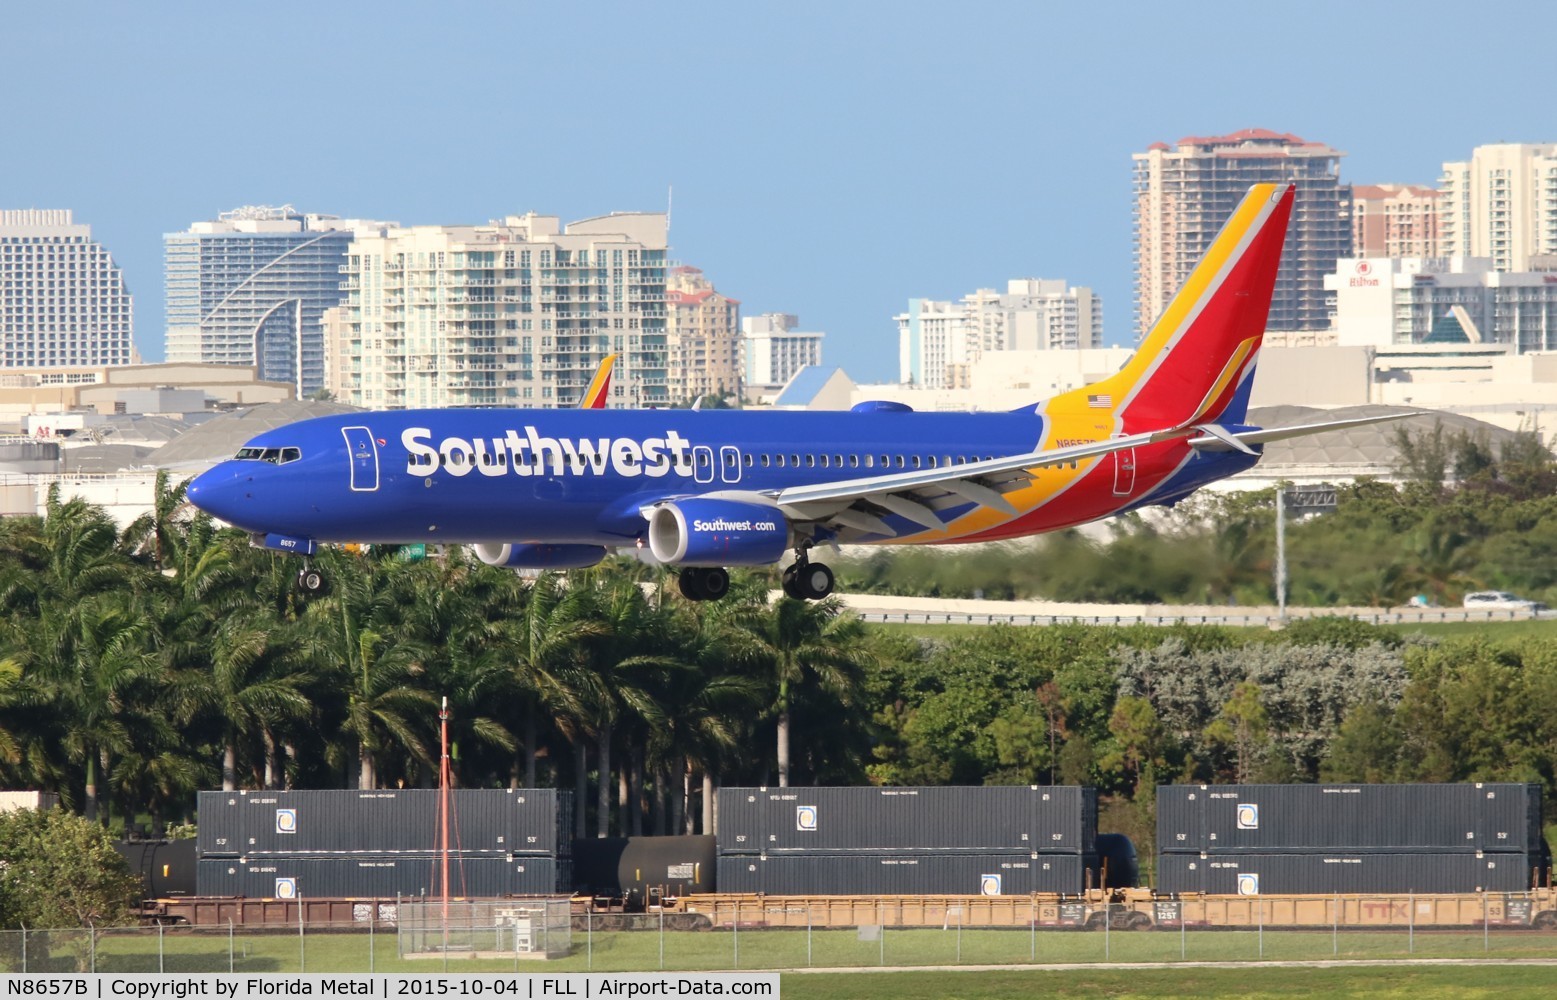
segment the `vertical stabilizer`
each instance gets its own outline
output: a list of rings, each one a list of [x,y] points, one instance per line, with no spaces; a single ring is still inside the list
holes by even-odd
[[[1054,398],[1047,408],[1112,408],[1123,433],[1209,423],[1239,423],[1245,416],[1257,355],[1262,342],[1295,193],[1292,185],[1262,184],[1252,187],[1121,372],[1085,388]]]

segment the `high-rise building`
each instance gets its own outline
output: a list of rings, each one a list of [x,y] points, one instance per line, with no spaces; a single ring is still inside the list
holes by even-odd
[[[74,224],[71,210],[0,210],[0,368],[27,368],[125,365],[137,362],[133,342],[133,301],[118,267],[105,247],[92,239],[89,225]]]
[[[1438,223],[1440,251],[1443,256],[1491,257],[1496,270],[1514,272],[1530,270],[1534,256],[1557,254],[1557,144],[1494,144],[1477,147],[1468,161],[1443,163]]]
[[[297,213],[292,207],[249,206],[221,213],[217,220],[196,222],[185,232],[164,234],[168,361],[256,366],[262,380],[292,383],[301,397],[324,386],[323,311],[341,302],[341,268],[355,229],[383,224],[341,220],[333,216]]]
[[[1352,185],[1352,253],[1358,257],[1439,257],[1437,218],[1439,192],[1434,188],[1403,184]]]
[[[1545,272],[1496,272],[1491,258],[1437,257],[1429,258],[1343,259],[1325,283],[1337,292],[1337,344],[1343,347],[1363,346],[1376,348],[1433,343],[1451,344],[1510,345],[1517,354],[1557,351],[1557,275]]]
[[[822,364],[823,332],[804,332],[796,330],[799,318],[791,314],[768,313],[741,319],[744,381],[748,387],[772,387],[785,385],[802,367]]]
[[[618,352],[608,406],[668,406],[665,304],[666,216],[662,213],[616,213],[561,226],[558,217],[529,213],[478,226],[415,226],[359,235],[348,250],[341,343],[326,348],[343,370],[332,377],[343,402],[374,408],[453,407],[565,407],[575,405],[605,355]]]
[[[740,363],[741,335],[739,319],[739,301],[720,294],[697,267],[681,266],[672,268],[667,279],[666,300],[668,383],[671,400],[679,402],[724,392],[740,396],[741,367]]]
[[[1067,287],[1063,279],[1016,279],[1008,282],[1005,293],[980,288],[958,302],[911,299],[908,311],[894,317],[899,329],[901,382],[923,388],[966,388],[968,367],[989,351],[1075,350],[1102,347],[1102,300],[1087,287]]]
[[[1261,181],[1296,185],[1296,200],[1269,315],[1268,329],[1280,331],[1328,329],[1333,299],[1326,294],[1323,278],[1340,258],[1351,256],[1350,188],[1339,182],[1340,151],[1290,135],[1259,129],[1249,129],[1223,136],[1182,138],[1175,147],[1155,142],[1146,152],[1134,154],[1134,218],[1136,249],[1136,321],[1138,337],[1145,335],[1210,245],[1250,186]]]

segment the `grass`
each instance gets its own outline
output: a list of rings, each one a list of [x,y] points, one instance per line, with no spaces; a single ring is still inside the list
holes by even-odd
[[[887,929],[885,940],[868,938],[856,930],[725,932],[628,932],[574,934],[570,955],[549,961],[449,959],[449,972],[593,972],[749,970],[1082,963],[1200,961],[1321,961],[1354,959],[1557,958],[1557,935],[1529,932],[1494,933],[1485,946],[1478,932],[1342,932],[1337,938],[1325,931],[1236,931],[1192,932],[1182,938],[1173,931],[1121,932],[966,930],[948,929]],[[399,959],[393,933],[314,932],[303,938],[283,932],[239,933],[231,937],[231,961],[234,972],[439,972],[445,961]],[[229,965],[229,938],[226,929],[182,928],[164,932],[160,962],[158,934],[137,928],[102,933],[96,945],[97,970],[103,972],[227,972]],[[85,961],[88,949],[84,933],[72,940],[57,932],[49,942],[29,936],[29,971],[70,971],[79,952]],[[0,967],[20,971],[18,941],[12,931],[0,941]],[[1556,968],[1547,972],[1557,991]]]
[[[1407,1000],[1549,996],[1557,986],[1557,969],[1538,967],[1493,967],[1489,966],[1331,969],[1274,967],[1261,969],[1077,970],[1051,971],[945,972],[785,975],[780,983],[784,1000],[832,1000],[843,997],[873,1000],[1004,1000],[1011,997],[1082,998],[1266,998],[1299,997],[1312,1000],[1334,997],[1362,997]]]

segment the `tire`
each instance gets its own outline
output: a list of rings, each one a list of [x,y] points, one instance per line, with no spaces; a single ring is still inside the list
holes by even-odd
[[[300,571],[298,578],[298,586],[305,592],[311,594],[320,594],[324,588],[324,577],[319,571],[311,568]]]
[[[798,589],[804,598],[810,600],[822,600],[832,593],[834,585],[834,576],[829,567],[821,563],[809,563],[799,569],[797,577]]]
[[[723,568],[715,567],[701,570],[701,577],[700,586],[704,600],[718,600],[725,596],[729,588],[729,573]]]
[[[1548,910],[1537,914],[1532,920],[1532,927],[1541,930],[1557,930],[1557,911],[1552,911]]]
[[[803,600],[804,598],[799,588],[798,575],[798,566],[792,565],[784,569],[781,579],[781,588],[786,597],[796,600]]]

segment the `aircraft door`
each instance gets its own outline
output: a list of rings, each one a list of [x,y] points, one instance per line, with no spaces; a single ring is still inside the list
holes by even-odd
[[[1114,469],[1114,479],[1113,492],[1115,496],[1126,496],[1132,493],[1135,484],[1136,468],[1135,448],[1129,448],[1113,452]]]
[[[692,450],[694,478],[697,483],[711,483],[714,477],[713,454],[712,449],[707,446],[694,446]]]
[[[742,474],[741,457],[738,449],[732,446],[723,446],[720,450],[721,474],[722,481],[726,483],[739,483]]]
[[[350,489],[355,492],[376,491],[379,485],[379,468],[376,444],[369,427],[344,427],[341,432],[345,438],[350,465]]]

